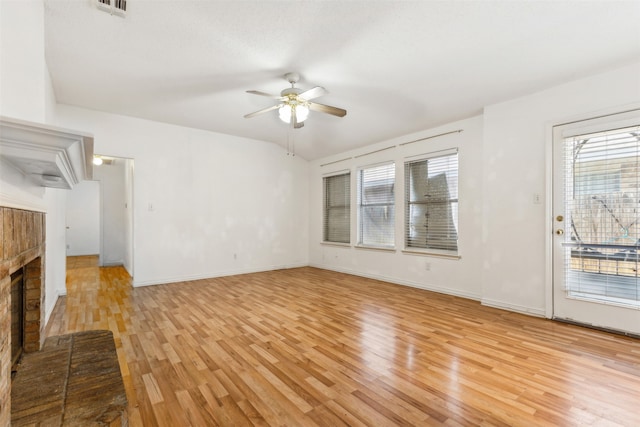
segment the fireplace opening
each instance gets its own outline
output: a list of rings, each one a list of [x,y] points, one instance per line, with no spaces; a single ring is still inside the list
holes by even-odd
[[[22,268],[11,275],[11,310],[10,314],[11,322],[11,372],[14,377],[16,369],[24,348],[24,325],[25,321],[24,296],[24,268]]]

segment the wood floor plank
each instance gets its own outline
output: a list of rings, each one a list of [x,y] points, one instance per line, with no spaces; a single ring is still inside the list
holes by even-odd
[[[280,426],[487,425],[640,425],[640,340],[485,307],[474,301],[313,268],[302,268],[146,287],[134,289],[124,269],[117,267],[99,268],[95,259],[85,257],[68,261],[67,294],[56,305],[46,332],[48,336],[105,328],[113,331],[129,404],[129,423],[133,426],[221,426],[236,425]]]

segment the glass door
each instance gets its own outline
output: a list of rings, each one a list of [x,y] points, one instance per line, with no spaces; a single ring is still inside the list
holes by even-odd
[[[640,109],[625,113],[554,127],[554,188],[553,209],[554,213],[553,274],[553,318],[570,320],[594,326],[640,334]]]

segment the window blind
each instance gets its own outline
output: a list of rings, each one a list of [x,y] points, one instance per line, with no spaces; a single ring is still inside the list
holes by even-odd
[[[565,283],[567,292],[570,296],[587,298],[595,301],[628,305],[640,308],[640,287],[638,281],[640,238],[640,126],[624,128],[564,138],[565,168],[565,211],[570,220],[571,230],[564,245],[566,259]]]
[[[450,252],[458,252],[458,155],[456,151],[456,153],[407,162],[405,164],[405,244],[407,248],[430,249],[444,250]]]
[[[358,245],[388,248],[395,246],[395,163],[381,165],[359,169],[358,174]]]
[[[338,175],[323,177],[323,185],[324,189],[323,194],[323,241],[327,242],[344,243],[350,243],[350,200],[351,196],[350,191],[350,172]]]

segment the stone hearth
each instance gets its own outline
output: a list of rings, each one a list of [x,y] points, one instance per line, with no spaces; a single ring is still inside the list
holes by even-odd
[[[12,385],[12,407],[11,422],[14,427],[39,425],[54,426],[107,426],[114,427],[127,425],[127,400],[118,362],[112,331],[88,331],[47,338],[41,351],[24,355],[16,376]]]

